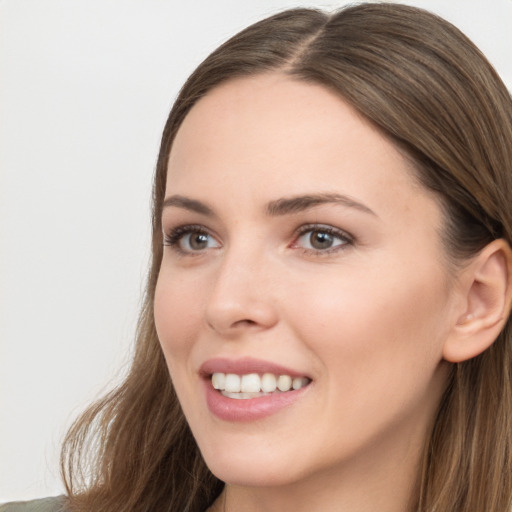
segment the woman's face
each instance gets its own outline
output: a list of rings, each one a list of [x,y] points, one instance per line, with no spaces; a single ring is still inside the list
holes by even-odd
[[[440,236],[443,223],[440,208],[433,196],[414,180],[408,163],[389,141],[337,96],[319,85],[307,84],[276,73],[230,81],[210,92],[194,106],[180,127],[169,160],[166,199],[162,217],[165,245],[155,300],[156,327],[168,367],[184,412],[207,464],[218,477],[232,484],[265,486],[292,484],[319,476],[380,473],[384,475],[417,462],[425,435],[445,385],[448,369],[442,361],[442,347],[450,332],[456,308],[455,278],[449,278]]]

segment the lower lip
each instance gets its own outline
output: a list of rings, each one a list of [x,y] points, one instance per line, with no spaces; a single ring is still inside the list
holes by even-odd
[[[267,417],[293,405],[296,401],[300,399],[308,389],[310,385],[304,387],[298,390],[293,390],[250,399],[233,399],[222,395],[219,391],[214,389],[210,380],[205,380],[206,394],[207,405],[211,413],[220,419],[231,422],[244,422],[253,421]]]

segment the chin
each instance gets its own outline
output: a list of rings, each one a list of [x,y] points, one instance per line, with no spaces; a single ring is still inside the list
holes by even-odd
[[[231,485],[245,487],[283,487],[297,482],[300,478],[294,474],[290,474],[289,468],[273,468],[269,465],[263,465],[259,464],[255,465],[251,464],[251,461],[245,461],[244,464],[235,464],[227,462],[226,464],[216,462],[208,465],[209,468],[215,476],[224,482]]]
[[[209,450],[202,452],[206,463],[211,472],[219,479],[231,485],[255,487],[280,486],[290,485],[302,478],[301,469],[295,457],[282,451],[270,450],[264,448],[254,440],[253,449],[223,449],[219,447],[214,450]],[[250,439],[245,443],[251,443]]]

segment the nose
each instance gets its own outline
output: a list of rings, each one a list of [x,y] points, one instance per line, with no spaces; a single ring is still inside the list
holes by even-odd
[[[274,326],[278,321],[277,305],[272,291],[276,283],[272,278],[270,269],[262,256],[250,255],[245,251],[240,251],[237,255],[233,250],[230,254],[225,256],[217,269],[212,288],[208,296],[205,308],[205,320],[208,327],[224,337],[235,337],[249,330],[256,331],[268,329]]]

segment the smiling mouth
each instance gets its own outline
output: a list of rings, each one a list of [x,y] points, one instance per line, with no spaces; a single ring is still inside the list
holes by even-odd
[[[310,384],[311,380],[307,377],[293,377],[285,374],[277,375],[270,373],[265,373],[261,375],[257,373],[253,373],[240,375],[232,373],[227,373],[216,372],[211,375],[211,381],[213,388],[217,390],[225,397],[236,399],[250,399],[298,390]]]

